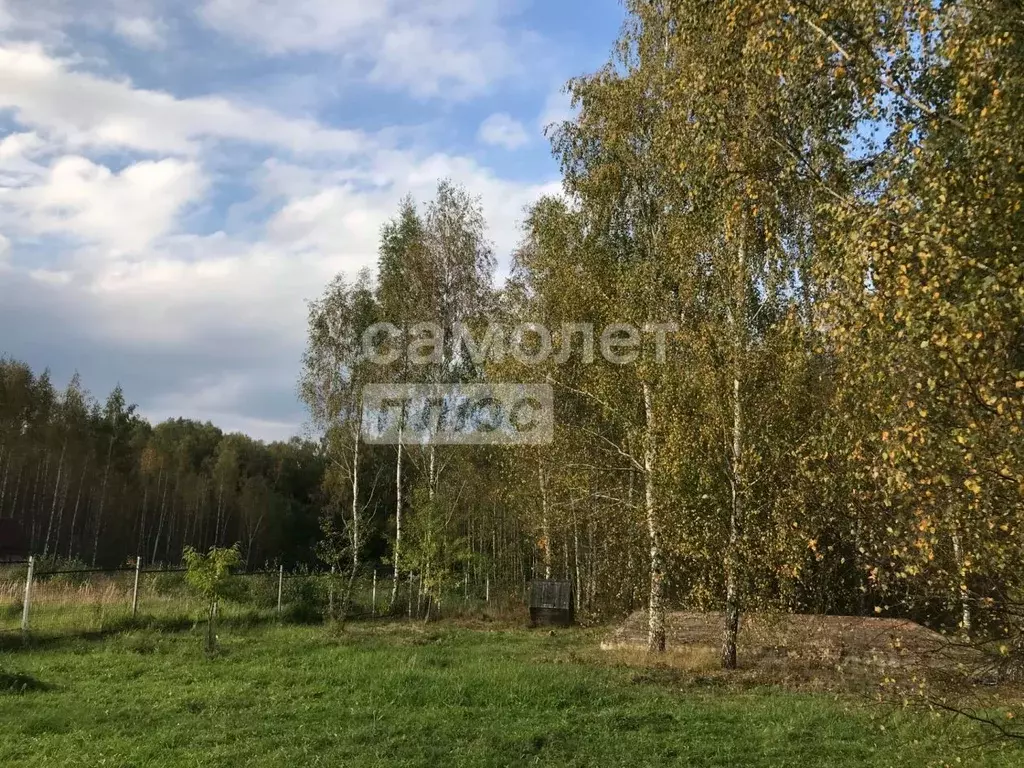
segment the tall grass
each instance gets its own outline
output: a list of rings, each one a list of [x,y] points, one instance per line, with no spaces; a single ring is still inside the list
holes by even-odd
[[[35,635],[88,634],[123,625],[132,617],[135,571],[49,573],[44,569],[33,581],[30,610],[30,632]],[[280,614],[278,610],[279,575],[271,572],[233,576],[226,597],[218,606],[219,619],[275,619],[298,624],[322,623],[340,608],[344,578],[322,573],[286,574],[280,584]],[[142,571],[139,584],[136,621],[200,621],[207,607],[189,590],[181,571]],[[372,576],[357,580],[349,610],[350,618],[410,618],[421,618],[426,611],[426,599],[402,584],[395,604],[391,604],[392,581],[379,580],[374,594]],[[489,604],[475,591],[456,590],[430,611],[433,619],[467,618],[488,621],[504,615],[525,616],[521,602],[494,594]],[[25,566],[0,567],[0,633],[20,632],[26,573]]]

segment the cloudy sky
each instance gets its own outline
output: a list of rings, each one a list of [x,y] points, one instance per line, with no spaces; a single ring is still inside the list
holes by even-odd
[[[187,416],[271,440],[302,432],[304,417],[294,391],[304,337],[305,306],[334,274],[373,264],[379,227],[407,192],[425,201],[439,177],[451,177],[482,197],[499,257],[508,260],[525,204],[560,185],[542,126],[567,114],[561,86],[568,77],[593,70],[606,59],[623,15],[617,0],[0,0],[0,352],[50,370],[61,385],[76,371],[101,399],[119,381],[149,419]]]

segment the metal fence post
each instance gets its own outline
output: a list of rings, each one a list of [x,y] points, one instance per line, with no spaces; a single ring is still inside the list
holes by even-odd
[[[137,615],[138,603],[138,592],[140,576],[141,563],[142,557],[137,555],[134,580],[132,603],[132,616],[134,619]]]
[[[31,592],[34,570],[34,556],[30,556],[28,562],[28,567],[23,604],[22,627],[22,632],[27,634],[29,630],[30,604],[31,602]]]
[[[377,572],[375,567],[373,570],[372,591],[371,613],[374,617],[376,614],[377,586]]]
[[[279,580],[278,585],[277,608],[278,615],[282,613],[283,583],[283,564],[279,566]]]

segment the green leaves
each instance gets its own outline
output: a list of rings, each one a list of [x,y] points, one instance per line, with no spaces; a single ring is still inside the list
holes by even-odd
[[[239,545],[228,548],[212,547],[206,555],[189,546],[184,550],[183,559],[187,569],[185,578],[189,587],[206,600],[212,602],[224,597],[232,569],[238,567],[242,562]]]

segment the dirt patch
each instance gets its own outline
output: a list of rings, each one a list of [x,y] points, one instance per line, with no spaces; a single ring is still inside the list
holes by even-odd
[[[881,665],[898,663],[908,657],[934,653],[946,647],[948,641],[941,635],[911,621],[881,618],[805,615],[752,614],[744,617],[740,627],[739,644],[742,652],[749,657],[796,658],[833,664],[845,661]],[[722,641],[724,618],[721,613],[696,613],[674,612],[666,616],[667,646],[703,646],[718,647]],[[647,615],[642,611],[631,616],[601,644],[604,649],[646,647]]]
[[[733,682],[777,683],[800,688],[829,689],[852,686],[860,689],[875,684],[890,672],[932,669],[949,664],[954,650],[946,637],[910,621],[883,618],[776,614],[753,614],[744,616],[739,635],[739,673],[730,673]],[[720,613],[672,612],[666,617],[667,653],[655,656],[646,653],[647,613],[637,611],[599,644],[609,661],[630,666],[655,666],[685,671],[691,675],[718,676],[725,617]]]

